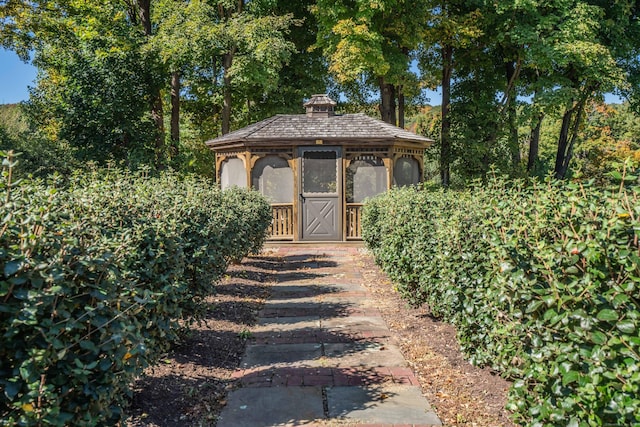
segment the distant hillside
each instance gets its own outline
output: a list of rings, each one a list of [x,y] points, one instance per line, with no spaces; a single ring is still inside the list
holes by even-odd
[[[426,105],[418,109],[418,113],[406,118],[405,128],[411,131],[437,140],[439,139],[440,131],[441,105],[434,106]]]
[[[20,104],[0,104],[0,126],[10,135],[17,135],[24,132],[28,129],[27,121],[26,120]]]

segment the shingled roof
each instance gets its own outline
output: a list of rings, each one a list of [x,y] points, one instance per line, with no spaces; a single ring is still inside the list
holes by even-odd
[[[425,144],[431,144],[433,140],[416,134],[363,114],[352,114],[336,115],[325,117],[313,117],[302,114],[296,115],[277,115],[246,127],[206,142],[209,147],[215,148],[236,143],[247,144],[265,142],[272,142],[315,141],[321,139],[325,143],[351,141],[360,143],[373,142],[400,142],[404,141]]]

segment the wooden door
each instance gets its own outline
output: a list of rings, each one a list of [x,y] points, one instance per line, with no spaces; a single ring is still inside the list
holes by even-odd
[[[300,162],[300,203],[301,220],[300,239],[310,241],[336,241],[341,240],[342,234],[341,214],[342,210],[342,160],[340,147],[301,147],[299,152]]]

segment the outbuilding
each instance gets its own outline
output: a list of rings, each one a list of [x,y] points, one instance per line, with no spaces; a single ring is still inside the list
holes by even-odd
[[[304,105],[307,114],[289,115],[277,115],[206,142],[216,154],[216,169],[218,181],[223,189],[233,186],[253,188],[261,193],[270,201],[274,212],[270,239],[296,241],[340,241],[361,239],[361,213],[364,200],[395,186],[413,185],[422,181],[424,150],[434,141],[363,114],[334,114],[336,103],[326,95],[314,95]]]

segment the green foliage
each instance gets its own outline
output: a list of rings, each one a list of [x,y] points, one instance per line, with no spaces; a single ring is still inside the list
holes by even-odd
[[[393,84],[406,84],[412,75],[408,70],[409,57],[408,52],[417,48],[422,39],[424,29],[424,19],[429,16],[430,9],[426,3],[406,3],[393,0],[387,1],[358,0],[354,2],[329,2],[321,0],[312,9],[319,25],[317,47],[323,49],[329,64],[329,71],[341,82],[355,81],[361,79],[364,73],[375,79],[383,76]]]
[[[168,173],[156,178],[116,169],[74,174],[63,184],[55,177],[48,183],[13,179],[14,159],[11,152],[5,162],[0,188],[3,223],[0,239],[0,332],[3,344],[0,348],[0,418],[9,425],[103,425],[117,423],[128,400],[130,383],[179,336],[179,331],[202,313],[202,299],[215,291],[215,282],[223,275],[228,263],[260,249],[271,219],[270,205],[258,194],[241,190],[219,191],[207,181]]]
[[[0,10],[4,26],[0,25],[0,35],[10,47],[19,51],[28,47],[32,52],[33,62],[39,69],[36,87],[32,89],[27,111],[34,126],[47,140],[57,144],[64,143],[74,148],[73,155],[81,161],[96,161],[101,163],[125,160],[131,165],[152,164],[155,160],[159,131],[152,117],[153,113],[163,114],[152,106],[157,96],[166,71],[162,69],[157,53],[147,47],[145,38],[139,26],[138,11],[133,3],[130,10],[124,3],[114,2],[87,3],[59,1],[41,3],[13,4]]]
[[[555,170],[557,177],[568,177],[567,168],[576,166],[577,142],[576,136],[583,121],[585,105],[609,92],[632,94],[638,90],[638,59],[637,48],[640,35],[636,20],[636,5],[632,1],[608,2],[539,0],[484,2],[456,0],[431,2],[432,14],[419,55],[419,66],[426,84],[435,88],[441,80],[445,99],[449,81],[453,83],[450,94],[451,110],[447,116],[451,122],[451,134],[445,131],[443,135],[444,153],[452,147],[451,158],[440,159],[444,168],[452,167],[452,174],[465,179],[484,178],[491,166],[513,177],[522,176],[524,166],[521,156],[541,114],[554,120],[544,122],[543,132],[554,136],[553,144],[546,147],[552,151],[552,159],[543,158],[537,169]],[[534,145],[530,169],[534,168],[537,152]],[[563,123],[555,117],[566,118],[564,131],[560,132]],[[632,103],[639,98],[630,95]],[[447,130],[448,119],[443,124]]]
[[[0,127],[4,128],[9,136],[10,135],[16,136],[28,131],[28,124],[22,110],[22,106],[19,104],[5,104],[0,106]]]
[[[316,44],[311,49],[322,51],[328,66],[329,73],[340,86],[340,92],[347,94],[351,97],[370,101],[374,92],[380,98],[382,119],[396,125],[395,119],[385,116],[390,113],[395,116],[395,97],[401,94],[408,99],[416,98],[420,91],[417,74],[410,67],[414,54],[424,39],[424,30],[431,15],[430,5],[426,2],[407,2],[392,0],[374,0],[338,1],[318,0],[311,8],[318,27]]]
[[[65,175],[71,174],[78,165],[77,161],[74,157],[74,149],[62,141],[54,141],[48,140],[38,133],[30,130],[21,105],[1,105],[0,110],[0,151],[9,151],[20,152],[20,161],[21,167],[14,172],[19,175],[46,176],[56,171]]]
[[[588,104],[585,109],[585,122],[579,129],[573,155],[573,165],[569,175],[573,179],[580,179],[585,181],[594,180],[597,185],[607,185],[611,183],[610,171],[620,170],[625,166],[632,171],[640,166],[640,141],[637,136],[640,130],[640,119],[631,110],[629,103],[617,104],[606,104],[602,102],[595,101]],[[544,119],[540,137],[539,158],[537,167],[531,171],[532,176],[545,177],[553,167],[553,163],[555,159],[561,119],[558,115],[547,115]],[[526,132],[522,126],[521,131]]]
[[[149,112],[152,91],[159,87],[162,70],[154,53],[146,51],[137,31],[130,24],[122,11],[112,5],[105,4],[101,6],[93,5],[74,10],[57,25],[76,27],[74,32],[64,32],[54,39],[41,41],[42,46],[36,53],[34,62],[41,70],[38,76],[37,86],[32,90],[27,110],[31,122],[52,141],[63,141],[75,148],[74,156],[83,162],[94,161],[104,164],[108,161],[125,161],[134,166],[154,163],[154,125]]]
[[[640,282],[640,193],[637,186],[625,188],[624,184],[606,191],[587,185],[552,182],[527,184],[494,179],[485,185],[461,192],[413,188],[397,190],[373,200],[365,208],[362,235],[378,261],[395,282],[403,296],[414,305],[427,304],[433,314],[455,325],[461,346],[473,363],[490,366],[513,380],[508,406],[517,422],[527,425],[588,426],[613,425],[634,425],[640,422],[640,401],[637,391],[640,387],[640,338],[640,302],[637,295]],[[618,175],[620,182],[634,183],[638,177]]]
[[[193,174],[203,177],[214,179],[215,175],[215,153],[205,145],[205,141],[211,138],[211,134],[206,134],[206,129],[198,128],[193,122],[189,114],[181,114],[181,122],[180,126],[181,132],[181,137],[179,143],[178,155],[173,158],[170,165],[173,169],[182,173]]]
[[[317,24],[315,17],[310,11],[311,6],[315,4],[315,0],[301,0],[294,2],[286,0],[276,0],[273,13],[277,15],[292,14],[294,20],[297,24],[290,27],[285,35],[286,39],[295,45],[290,58],[283,66],[279,74],[278,88],[269,92],[269,97],[255,91],[250,98],[252,105],[248,122],[252,123],[277,113],[299,113],[303,111],[302,100],[313,94],[326,92],[328,80],[325,61],[320,51],[310,49],[316,40]]]
[[[150,20],[143,2],[127,2],[109,1],[96,3],[57,1],[38,3],[0,5],[0,43],[21,53],[32,50],[35,64],[40,70],[36,86],[32,91],[28,109],[33,126],[49,141],[73,146],[73,156],[83,162],[95,161],[101,164],[123,161],[134,168],[144,165],[166,166],[168,158],[188,170],[201,170],[198,164],[205,157],[197,147],[191,152],[192,144],[164,144],[162,118],[167,107],[157,101],[163,96],[162,89],[168,91],[171,73],[182,76],[182,90],[176,89],[183,101],[188,100],[196,126],[208,132],[204,140],[218,134],[221,110],[229,111],[233,107],[237,127],[250,121],[267,94],[277,90],[283,65],[288,62],[295,45],[288,37],[289,28],[300,23],[290,12],[275,15],[276,1],[233,2],[178,2],[171,0],[153,2]],[[187,151],[180,159],[173,158],[178,154],[177,148]]]
[[[593,103],[587,106],[584,126],[580,129],[579,136],[574,155],[575,165],[572,176],[584,179],[594,179],[599,185],[610,181],[609,173],[613,170],[620,170],[622,165],[627,164],[627,168],[636,169],[640,166],[640,141],[638,137],[640,128],[640,119],[635,115],[629,112],[629,104],[609,105],[601,103]]]
[[[283,66],[288,63],[296,47],[289,35],[290,28],[301,23],[286,8],[278,10],[274,1],[228,2],[221,1],[209,2],[199,1],[181,2],[168,0],[158,2],[154,9],[154,22],[159,23],[150,43],[169,68],[182,72],[185,105],[199,124],[208,128],[210,137],[219,133],[223,108],[233,109],[233,128],[239,127],[266,117],[262,105],[269,94],[275,93],[279,85]],[[224,97],[226,93],[232,104],[225,106]],[[296,101],[300,109],[301,97]]]

